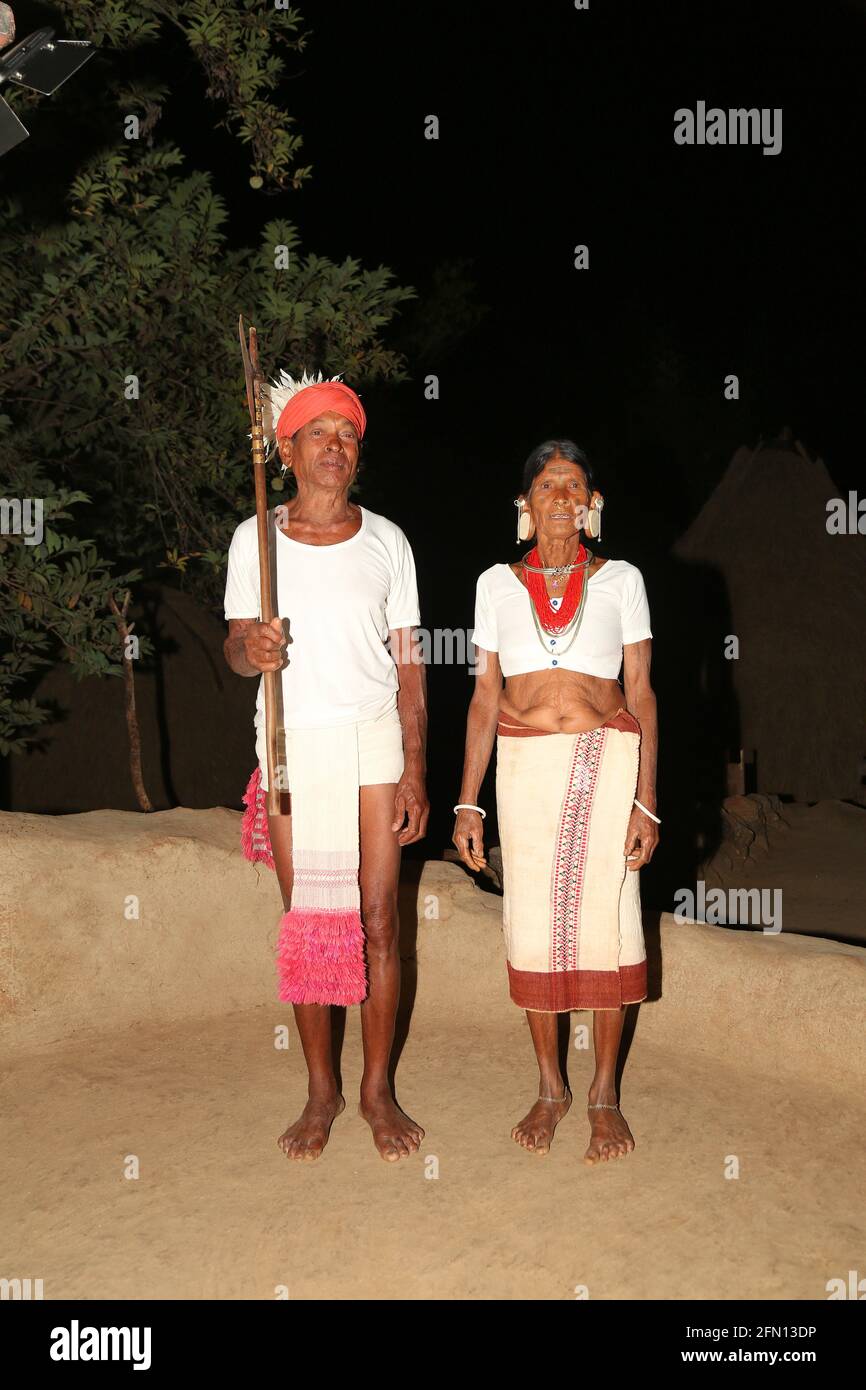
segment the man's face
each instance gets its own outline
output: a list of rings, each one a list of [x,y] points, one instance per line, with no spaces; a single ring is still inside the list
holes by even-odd
[[[326,411],[304,425],[291,440],[285,439],[280,441],[279,451],[282,462],[292,469],[300,486],[305,484],[332,489],[346,492],[356,476],[360,441],[355,427],[347,417],[332,411]]]
[[[585,525],[587,511],[593,498],[599,494],[590,492],[583,469],[580,465],[555,455],[535,479],[529,492],[526,496],[537,532],[549,537],[565,539]]]

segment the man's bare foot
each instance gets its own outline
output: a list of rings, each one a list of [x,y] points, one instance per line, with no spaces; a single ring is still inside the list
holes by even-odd
[[[592,1165],[624,1156],[635,1148],[635,1142],[627,1124],[618,1109],[588,1109],[591,1128],[591,1140],[584,1157],[585,1162]],[[591,1104],[615,1104],[615,1097],[604,1096],[597,1098],[590,1097]]]
[[[358,1112],[370,1126],[377,1151],[384,1160],[393,1162],[416,1152],[420,1146],[425,1131],[407,1116],[396,1103],[389,1092],[375,1094],[368,1099],[362,1097]]]
[[[521,1146],[539,1155],[548,1154],[556,1126],[571,1106],[571,1093],[563,1087],[563,1100],[537,1100],[528,1113],[512,1130],[512,1138]]]
[[[301,1115],[276,1141],[287,1157],[300,1160],[312,1160],[320,1157],[328,1140],[332,1121],[345,1109],[345,1101],[341,1095],[319,1098],[310,1097]]]

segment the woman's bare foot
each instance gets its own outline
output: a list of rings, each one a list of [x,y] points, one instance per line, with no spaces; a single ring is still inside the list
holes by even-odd
[[[393,1162],[416,1153],[426,1132],[405,1114],[395,1102],[389,1091],[375,1093],[367,1097],[362,1094],[359,1112],[370,1126],[377,1151],[384,1160]]]
[[[561,1100],[537,1100],[528,1113],[512,1130],[512,1138],[521,1146],[539,1155],[548,1154],[556,1126],[571,1106],[571,1095],[567,1088],[563,1088]]]
[[[319,1158],[328,1141],[331,1125],[346,1106],[342,1095],[335,1094],[328,1097],[310,1097],[301,1115],[276,1141],[287,1157],[301,1160],[311,1160]]]
[[[592,1165],[623,1156],[634,1149],[635,1142],[626,1122],[618,1109],[593,1109],[588,1110],[591,1127],[591,1140],[584,1157],[585,1162]],[[603,1103],[611,1105],[616,1103],[615,1096],[604,1096],[594,1097],[590,1095],[590,1103],[595,1105]]]

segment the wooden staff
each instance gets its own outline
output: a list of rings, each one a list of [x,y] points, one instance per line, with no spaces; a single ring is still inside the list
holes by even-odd
[[[239,316],[239,332],[252,430],[252,456],[254,473],[262,623],[269,624],[274,616],[269,548],[263,429],[262,375],[259,365],[256,328],[250,324],[248,346],[245,333],[243,315]],[[277,748],[278,672],[264,671],[266,743],[268,780],[267,807],[268,814],[281,814],[281,797],[275,773],[277,765]]]

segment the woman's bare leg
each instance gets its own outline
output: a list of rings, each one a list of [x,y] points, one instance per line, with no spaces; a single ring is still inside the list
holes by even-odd
[[[622,1006],[617,1010],[594,1010],[593,1032],[596,1067],[587,1102],[593,1105],[616,1105],[618,1100],[616,1089],[616,1069],[626,1009]],[[591,1125],[591,1140],[585,1154],[585,1162],[592,1164],[623,1156],[634,1149],[635,1143],[628,1126],[620,1113],[613,1109],[593,1109],[588,1111]]]
[[[512,1129],[512,1138],[523,1147],[537,1154],[548,1154],[556,1126],[570,1107],[571,1098],[566,1088],[559,1062],[559,1015],[526,1010],[527,1017],[539,1067],[539,1097],[554,1097],[553,1100],[538,1099],[524,1118]]]

